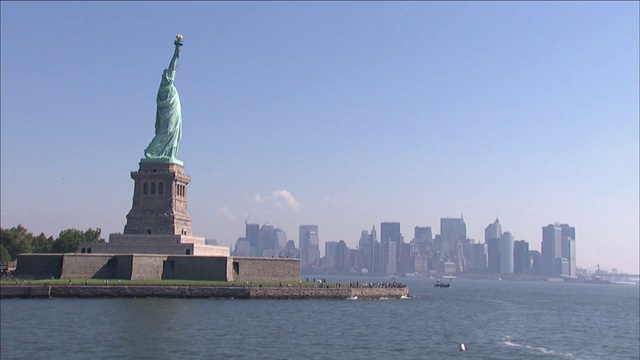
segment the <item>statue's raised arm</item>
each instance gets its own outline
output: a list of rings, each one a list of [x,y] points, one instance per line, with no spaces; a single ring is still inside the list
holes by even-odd
[[[168,70],[171,71],[175,72],[177,59],[179,58],[180,53],[180,49],[183,45],[182,38],[183,40],[183,36],[179,34],[176,34],[176,39],[174,42],[175,47],[174,54],[169,65]]]
[[[183,45],[182,39],[182,35],[177,34],[174,43],[175,47],[174,52],[168,68],[163,71],[161,83],[156,98],[157,108],[155,126],[155,135],[148,147],[145,150],[145,157],[141,161],[164,162],[176,163],[182,165],[181,161],[177,159],[178,149],[178,145],[182,135],[182,122],[180,101],[177,90],[173,83],[175,78],[177,61],[180,54],[180,50]]]

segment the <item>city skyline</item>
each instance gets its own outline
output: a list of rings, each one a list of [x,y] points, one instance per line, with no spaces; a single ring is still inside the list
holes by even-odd
[[[1,227],[8,228],[21,224],[31,231],[55,236],[66,228],[102,228],[103,236],[124,230],[134,182],[126,174],[135,170],[152,133],[155,94],[175,32],[185,35],[176,83],[182,100],[184,127],[179,156],[192,180],[188,190],[193,233],[231,247],[244,233],[245,221],[281,227],[293,241],[301,224],[317,224],[320,242],[343,240],[354,249],[362,231],[385,222],[399,222],[406,242],[416,226],[431,226],[435,235],[441,218],[465,216],[467,237],[483,243],[485,227],[499,217],[503,230],[540,251],[543,226],[559,222],[576,227],[577,267],[600,265],[636,273],[639,265],[639,72],[638,3],[452,3],[448,2],[368,3],[42,3],[2,2],[1,43]]]

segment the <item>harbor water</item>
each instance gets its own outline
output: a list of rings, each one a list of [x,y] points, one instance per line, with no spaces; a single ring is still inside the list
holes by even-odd
[[[0,301],[1,317],[0,357],[4,359],[284,359],[640,359],[640,287],[632,286],[533,282],[453,280],[451,288],[434,288],[435,280],[420,278],[401,278],[410,288],[413,299],[345,300],[132,299],[5,299]],[[329,277],[327,281],[386,281],[374,278]],[[459,351],[462,343],[467,351]]]

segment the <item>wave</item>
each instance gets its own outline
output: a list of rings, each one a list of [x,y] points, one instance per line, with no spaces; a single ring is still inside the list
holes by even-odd
[[[570,353],[562,353],[542,347],[522,344],[517,343],[512,341],[510,336],[506,336],[503,340],[503,344],[513,348],[521,348],[541,353],[547,355],[559,357],[565,359],[575,359],[574,355]]]

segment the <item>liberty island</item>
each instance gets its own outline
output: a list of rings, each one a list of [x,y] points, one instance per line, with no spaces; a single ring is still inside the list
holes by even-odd
[[[218,297],[247,298],[371,298],[408,296],[409,288],[397,283],[368,287],[334,284],[310,284],[301,280],[300,258],[274,258],[243,256],[231,256],[229,247],[206,244],[204,237],[193,236],[191,217],[187,208],[188,201],[187,186],[192,179],[184,172],[184,162],[178,159],[179,144],[182,138],[182,114],[179,94],[174,84],[178,59],[184,44],[182,35],[177,34],[174,43],[174,51],[168,67],[163,71],[156,99],[155,134],[145,150],[137,171],[130,172],[134,183],[132,207],[127,215],[123,233],[110,234],[108,242],[80,242],[75,253],[18,254],[14,276],[24,281],[11,285],[4,283],[2,297]],[[28,283],[24,280],[69,279],[68,283],[51,281]],[[176,281],[201,282],[176,289]],[[212,287],[212,282],[227,282],[230,287]],[[156,281],[139,288],[139,281]],[[118,287],[109,286],[109,280],[117,280]],[[89,280],[104,279],[103,285]],[[163,280],[171,282],[162,285]]]
[[[182,137],[182,116],[179,94],[174,84],[177,64],[183,44],[183,35],[177,34],[174,43],[174,51],[168,67],[164,69],[156,98],[155,135],[144,151],[144,157],[140,161],[138,170],[130,173],[134,183],[132,208],[126,216],[127,220],[123,233],[110,234],[108,243],[93,243],[81,242],[75,253],[53,254],[19,254],[15,277],[42,279],[60,278],[81,279],[168,280],[239,281],[271,281],[298,282],[300,278],[300,263],[298,259],[274,259],[239,257],[231,258],[229,247],[208,245],[203,237],[194,236],[187,206],[188,202],[187,187],[192,178],[184,172],[184,164],[178,157],[179,143]]]

